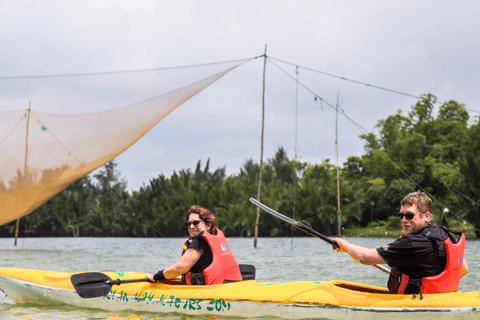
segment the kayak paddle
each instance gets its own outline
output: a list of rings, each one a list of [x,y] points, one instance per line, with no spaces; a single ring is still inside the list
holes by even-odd
[[[339,245],[333,240],[314,230],[310,227],[297,221],[277,212],[274,210],[264,205],[253,198],[248,199],[255,205],[266,212],[272,215],[281,220],[290,224],[299,229],[324,241],[335,247],[339,248]],[[376,268],[390,275],[390,270],[387,268],[380,265],[372,265]]]
[[[148,282],[152,283],[148,278],[119,280],[121,279],[114,280],[110,279],[107,275],[97,272],[89,272],[76,274],[71,276],[71,281],[78,295],[83,298],[95,298],[104,296],[109,293],[113,285],[118,285],[127,283],[144,282]],[[239,264],[239,267],[243,280],[254,280],[256,272],[254,265],[243,264]]]
[[[118,285],[127,283],[142,282],[152,282],[147,278],[135,279],[119,280],[121,279],[114,280],[110,279],[107,275],[97,272],[90,272],[86,273],[82,273],[71,275],[71,281],[78,295],[83,298],[93,298],[100,297],[104,296],[109,293],[113,285]]]

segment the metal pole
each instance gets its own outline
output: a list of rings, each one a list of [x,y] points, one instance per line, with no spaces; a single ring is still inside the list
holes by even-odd
[[[257,202],[258,200],[260,203],[261,195],[262,172],[263,166],[263,151],[264,129],[264,117],[265,85],[265,72],[266,68],[267,50],[267,45],[265,45],[264,63],[263,76],[263,82],[262,105],[262,119],[261,142],[261,150],[260,161],[259,178],[257,196]],[[256,221],[255,224],[254,247],[255,249],[257,246],[258,230],[260,211],[261,210],[257,207]]]
[[[27,116],[26,135],[26,146],[25,153],[24,172],[24,178],[23,176],[24,182],[27,178],[27,169],[28,149],[28,137],[29,123],[31,106],[31,102],[29,100],[29,107],[27,112]],[[14,245],[15,247],[17,244],[17,240],[19,231],[20,223],[20,218],[18,218],[16,222]]]

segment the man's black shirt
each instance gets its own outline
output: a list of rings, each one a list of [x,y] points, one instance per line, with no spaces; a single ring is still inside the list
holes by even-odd
[[[447,239],[448,235],[445,231],[437,226],[432,220],[423,228],[415,233],[406,235],[398,239],[386,246],[376,249],[380,255],[391,268],[397,267],[401,273],[405,273],[412,279],[419,279],[425,277],[434,276],[439,274],[446,268],[446,251],[443,241]]]

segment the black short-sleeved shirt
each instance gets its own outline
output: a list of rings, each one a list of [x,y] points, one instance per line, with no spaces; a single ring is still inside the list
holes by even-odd
[[[190,272],[195,273],[201,273],[212,263],[213,259],[213,255],[210,247],[204,238],[198,238],[197,237],[188,240],[189,242],[187,249],[194,249],[202,254],[199,260],[190,270]]]
[[[406,235],[398,239],[386,246],[376,249],[380,255],[391,268],[397,267],[401,273],[406,273],[411,279],[419,279],[425,277],[434,276],[439,274],[446,268],[446,250],[443,242],[449,236],[444,230],[440,228],[431,220],[426,226],[416,233]]]

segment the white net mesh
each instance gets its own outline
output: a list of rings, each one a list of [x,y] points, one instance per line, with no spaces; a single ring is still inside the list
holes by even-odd
[[[0,226],[28,214],[76,180],[110,161],[128,148],[177,107],[239,65],[238,63],[234,66],[198,81],[147,100],[119,108],[102,112],[73,115],[64,115],[25,110],[0,113]],[[184,82],[179,81],[175,85],[182,86]]]

